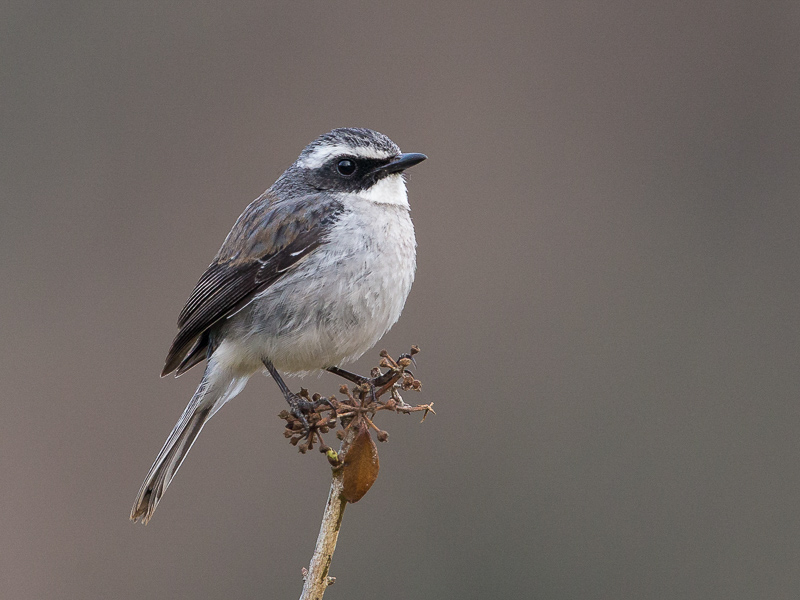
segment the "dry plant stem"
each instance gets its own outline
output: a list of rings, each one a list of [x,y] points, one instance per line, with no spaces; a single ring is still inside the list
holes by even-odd
[[[357,501],[368,491],[378,474],[379,465],[376,447],[369,433],[369,429],[375,430],[379,441],[386,442],[388,433],[379,429],[371,419],[379,410],[390,410],[407,414],[416,411],[433,412],[432,403],[418,406],[407,405],[398,394],[397,389],[418,391],[421,385],[406,368],[413,363],[413,355],[420,351],[413,345],[411,351],[395,362],[384,349],[380,366],[389,370],[381,375],[380,367],[372,370],[372,379],[362,381],[351,390],[344,384],[339,390],[345,397],[341,402],[332,396],[324,399],[315,393],[311,400],[315,410],[309,413],[307,424],[285,409],[279,416],[286,421],[284,436],[303,453],[313,448],[316,438],[321,452],[325,453],[333,467],[332,481],[314,553],[308,569],[303,569],[304,586],[299,600],[321,600],[325,590],[336,580],[328,575],[346,504]],[[342,441],[338,455],[325,445],[321,435],[338,425],[344,428],[336,434]],[[378,398],[391,391],[391,398],[386,402],[378,402]],[[308,391],[303,389],[299,395],[309,400]],[[349,462],[344,461],[351,449],[353,453]]]
[[[348,502],[342,497],[343,485],[343,475],[341,469],[334,469],[330,490],[314,552],[308,570],[304,576],[304,585],[300,600],[318,600],[322,598],[326,589],[332,582],[328,575],[330,566],[337,541],[345,507]],[[347,431],[338,455],[341,464],[355,436],[356,428],[350,427]]]

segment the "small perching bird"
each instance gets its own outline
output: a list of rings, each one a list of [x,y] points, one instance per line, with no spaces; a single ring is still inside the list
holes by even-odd
[[[178,319],[179,331],[169,351],[162,376],[175,372],[179,376],[206,358],[207,364],[202,381],[162,448],[143,483],[131,512],[131,519],[147,523],[203,426],[225,403],[239,393],[253,374],[265,371],[274,378],[292,410],[302,421],[308,402],[289,391],[278,371],[300,375],[325,369],[355,380],[360,379],[338,367],[362,356],[397,322],[415,276],[416,248],[403,171],[427,158],[422,154],[402,154],[396,144],[382,134],[368,129],[340,128],[323,135],[311,143],[269,189],[244,210],[190,296]]]

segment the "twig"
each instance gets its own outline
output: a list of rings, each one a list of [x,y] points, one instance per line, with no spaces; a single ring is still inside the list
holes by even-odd
[[[334,468],[330,490],[314,552],[308,570],[304,569],[304,585],[300,600],[320,600],[328,586],[335,582],[335,578],[328,576],[331,561],[336,545],[345,507],[347,502],[342,495],[343,489],[343,473],[341,468]],[[355,436],[356,428],[350,426],[346,433],[338,455],[339,463],[343,462],[345,456]]]

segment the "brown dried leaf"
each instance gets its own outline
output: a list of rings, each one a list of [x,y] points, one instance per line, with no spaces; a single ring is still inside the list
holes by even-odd
[[[349,503],[355,503],[365,495],[377,478],[379,470],[379,461],[377,448],[366,425],[362,423],[345,457],[343,468],[343,496]]]

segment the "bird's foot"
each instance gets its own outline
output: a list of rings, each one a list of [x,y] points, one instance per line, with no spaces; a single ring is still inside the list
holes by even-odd
[[[368,378],[337,367],[330,367],[328,371],[350,381],[358,386],[357,391],[361,393],[362,402],[371,403],[379,403],[378,398],[400,380],[410,375],[413,379],[413,373],[406,368],[415,363],[414,355],[419,352],[419,347],[413,346],[409,353],[403,353],[396,362],[385,349],[380,352],[381,360],[380,367],[373,368]],[[381,368],[388,369],[382,373]]]
[[[290,414],[296,418],[301,423],[304,432],[308,432],[310,428],[307,416],[311,414],[316,408],[316,403],[305,399],[298,395],[291,392],[285,396],[290,408],[289,409]]]
[[[331,428],[336,426],[337,415],[335,406],[329,399],[316,394],[310,398],[307,389],[301,389],[300,394],[288,393],[285,398],[289,404],[289,410],[280,411],[279,417],[287,421],[284,435],[288,438],[293,445],[297,445],[302,439],[303,443],[299,445],[299,450],[304,453],[308,450],[313,449],[316,439],[320,445],[320,451],[324,452],[328,450],[320,434],[327,433]]]

